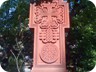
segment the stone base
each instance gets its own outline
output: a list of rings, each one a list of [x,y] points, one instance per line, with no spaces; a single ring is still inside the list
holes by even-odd
[[[32,68],[32,71],[30,72],[68,72],[66,69],[62,68]]]

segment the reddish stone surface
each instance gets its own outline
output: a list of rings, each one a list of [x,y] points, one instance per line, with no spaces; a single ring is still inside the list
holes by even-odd
[[[48,63],[46,64],[51,64],[55,62],[56,62],[56,61],[58,57],[58,47],[56,45],[52,44],[48,44],[44,45],[44,46],[41,51],[40,56],[43,62]]]
[[[53,0],[52,3],[48,2],[49,3],[41,3],[40,5],[30,4],[30,15],[29,26],[30,28],[34,28],[34,57],[33,61],[34,59],[33,65],[32,72],[66,72],[66,64],[65,47],[65,28],[69,28],[70,27],[69,22],[69,9],[68,4],[67,2],[63,2],[63,0]]]

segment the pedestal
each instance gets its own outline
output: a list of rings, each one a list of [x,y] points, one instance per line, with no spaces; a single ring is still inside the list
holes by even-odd
[[[55,68],[57,67],[51,68],[43,68],[39,67],[41,68],[32,68],[32,71],[30,72],[67,72],[67,70],[63,68]]]

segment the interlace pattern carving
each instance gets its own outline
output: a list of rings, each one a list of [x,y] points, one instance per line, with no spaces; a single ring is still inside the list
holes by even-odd
[[[40,26],[41,31],[39,36],[41,41],[44,43],[56,43],[57,40],[59,40],[59,25],[64,23],[64,11],[63,13],[64,9],[63,11],[64,7],[65,6],[60,5],[59,6],[57,2],[52,2],[54,3],[43,3],[39,6],[36,6],[36,10],[35,15],[36,15],[35,18],[35,22],[34,20],[35,24],[39,24]]]

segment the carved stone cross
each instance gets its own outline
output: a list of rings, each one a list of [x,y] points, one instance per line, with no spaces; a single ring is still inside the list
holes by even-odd
[[[65,47],[65,28],[69,28],[70,27],[69,22],[69,9],[68,4],[67,2],[63,2],[63,0],[53,0],[52,2],[44,3],[39,4],[41,5],[30,4],[30,15],[29,26],[30,28],[34,28],[34,60],[33,65],[32,72],[66,72],[66,64]]]

